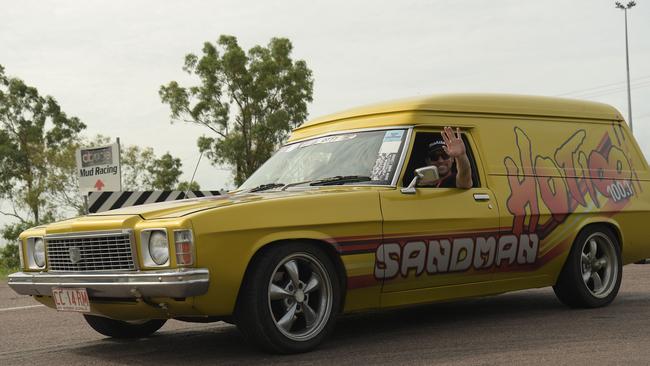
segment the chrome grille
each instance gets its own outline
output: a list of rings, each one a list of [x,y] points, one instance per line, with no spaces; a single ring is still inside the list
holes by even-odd
[[[47,249],[47,260],[49,269],[57,271],[96,271],[119,270],[136,270],[134,259],[131,231],[120,231],[118,232],[93,232],[46,236],[45,240]]]

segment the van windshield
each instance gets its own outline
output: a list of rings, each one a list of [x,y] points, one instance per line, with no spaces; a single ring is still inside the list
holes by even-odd
[[[325,183],[330,184],[373,184],[384,185],[391,184],[401,155],[406,134],[406,129],[383,130],[359,132],[331,135],[298,142],[284,146],[256,171],[239,189],[245,190],[260,187],[276,188],[289,184],[302,183],[316,185]]]

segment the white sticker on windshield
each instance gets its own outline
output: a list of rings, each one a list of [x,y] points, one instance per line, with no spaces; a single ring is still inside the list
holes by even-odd
[[[300,148],[305,147],[317,144],[325,144],[343,141],[350,140],[356,138],[357,134],[347,134],[343,135],[328,136],[319,138],[312,140],[306,141],[300,144]]]
[[[291,145],[285,146],[281,152],[290,152],[296,149],[310,146],[318,144],[325,144],[343,141],[350,140],[356,138],[358,134],[345,134],[341,135],[327,136],[298,143],[293,144]]]
[[[389,142],[401,141],[404,131],[405,130],[390,130],[385,133],[383,141],[384,143]]]
[[[376,159],[375,163],[371,172],[371,177],[373,181],[386,181],[390,179],[391,172],[392,172],[397,161],[397,154],[399,150],[404,132],[404,130],[388,130],[385,134]]]

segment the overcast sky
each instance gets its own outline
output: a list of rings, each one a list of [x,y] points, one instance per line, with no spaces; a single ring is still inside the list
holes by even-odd
[[[119,137],[124,145],[152,146],[159,156],[167,151],[183,160],[184,180],[189,180],[199,155],[195,139],[209,131],[196,126],[169,123],[169,109],[159,101],[158,88],[172,80],[191,81],[181,69],[185,53],[199,53],[204,41],[215,41],[222,34],[235,35],[246,50],[257,44],[266,45],[271,37],[287,37],[294,43],[293,58],[305,60],[314,74],[314,100],[309,109],[311,118],[357,105],[417,95],[453,92],[500,92],[572,97],[611,103],[626,115],[624,17],[610,0],[480,1],[445,0],[427,1],[267,1],[10,1],[0,0],[0,62],[8,75],[17,77],[57,99],[66,113],[80,118],[88,127],[84,134]],[[629,13],[630,50],[634,131],[645,154],[650,157],[650,39],[650,1],[640,0]],[[199,168],[196,179],[204,189],[234,188],[229,171],[211,166],[205,158]]]

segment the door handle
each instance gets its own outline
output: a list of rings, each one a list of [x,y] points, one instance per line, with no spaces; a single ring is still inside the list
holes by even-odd
[[[475,201],[488,201],[490,200],[490,196],[488,194],[482,193],[477,193],[473,194]]]

